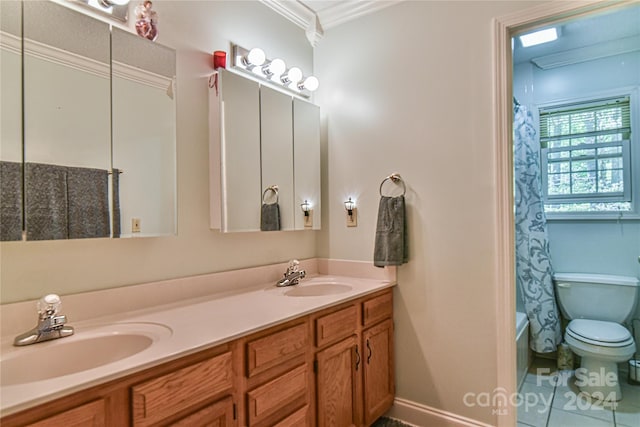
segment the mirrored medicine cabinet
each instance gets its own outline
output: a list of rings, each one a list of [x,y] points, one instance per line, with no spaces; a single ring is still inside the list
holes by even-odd
[[[280,213],[279,230],[321,229],[320,202],[320,126],[319,107],[307,101],[267,86],[230,70],[220,69],[214,84],[210,84],[210,117],[211,227],[226,232],[261,231],[261,209],[263,204],[278,204]],[[306,203],[310,210],[306,214],[300,206]]]
[[[47,240],[76,238],[154,236],[173,235],[176,231],[176,170],[175,51],[61,5],[48,1],[1,1],[0,51],[2,103],[1,114],[1,234],[2,240]]]

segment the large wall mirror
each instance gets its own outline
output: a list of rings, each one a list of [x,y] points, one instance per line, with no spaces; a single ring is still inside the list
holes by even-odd
[[[212,199],[219,199],[219,203],[212,203],[212,210],[221,210],[212,214],[211,226],[224,232],[321,229],[320,207],[320,120],[319,107],[290,94],[275,90],[243,76],[227,70],[219,70],[218,78],[219,84],[211,88],[210,109],[211,145],[212,161],[211,170],[213,174],[221,173],[212,179],[212,183],[219,183],[219,194],[212,190]],[[268,206],[278,203],[279,223],[274,227],[272,210]],[[310,209],[306,216],[302,209],[304,203]]]
[[[2,240],[47,240],[60,239],[173,235],[176,229],[175,110],[174,90],[175,52],[167,48],[55,3],[47,1],[2,2],[2,142],[2,195]],[[6,21],[6,9],[23,23],[22,49],[17,52],[6,47],[5,34],[21,34]],[[9,95],[5,101],[5,87],[10,88]],[[5,131],[5,123],[12,123]],[[24,117],[23,123],[15,118]]]

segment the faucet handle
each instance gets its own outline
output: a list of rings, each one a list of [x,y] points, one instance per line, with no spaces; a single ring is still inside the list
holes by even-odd
[[[299,269],[299,261],[296,259],[294,259],[289,262],[288,272],[290,273],[297,272]]]
[[[56,294],[48,294],[43,297],[39,300],[37,304],[39,316],[51,316],[56,314],[60,310],[61,306],[61,301],[60,297]]]

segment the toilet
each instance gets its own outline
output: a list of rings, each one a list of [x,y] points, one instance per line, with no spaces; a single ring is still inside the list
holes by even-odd
[[[565,333],[565,341],[573,352],[581,357],[581,367],[576,372],[576,383],[580,390],[599,400],[616,401],[623,399],[618,379],[618,363],[624,362],[633,357],[636,347],[634,340],[629,331],[622,325],[634,312],[638,298],[638,279],[633,277],[593,274],[555,273],[554,278],[557,298],[560,309],[565,318],[570,320]]]

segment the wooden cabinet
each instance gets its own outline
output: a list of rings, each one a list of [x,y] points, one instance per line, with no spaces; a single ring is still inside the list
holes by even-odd
[[[330,426],[369,426],[392,406],[395,393],[393,355],[393,303],[391,290],[385,290],[371,297],[361,299],[325,314],[319,314],[315,320],[317,378],[316,376],[317,398],[317,421],[319,427]]]
[[[246,373],[244,389],[246,390],[246,407],[244,425],[255,427],[269,427],[279,424],[286,425],[302,418],[304,422],[296,425],[308,425],[309,416],[307,410],[301,410],[307,408],[312,400],[313,371],[311,361],[313,352],[310,343],[310,330],[308,316],[277,326],[245,338]]]
[[[105,426],[105,402],[101,399],[77,407],[49,417],[35,423],[29,425],[32,427],[57,427],[61,426],[70,427],[100,427]]]
[[[319,427],[336,427],[359,426],[361,417],[359,393],[359,373],[361,365],[361,357],[358,352],[358,337],[354,335],[317,353],[316,357],[317,363],[317,418]]]
[[[364,331],[362,339],[363,345],[363,385],[364,415],[365,425],[369,425],[385,413],[392,403],[395,395],[393,353],[393,321],[389,319]]]
[[[205,408],[183,418],[176,422],[171,424],[172,427],[228,427],[235,426],[235,405],[231,396],[223,399],[205,407]]]
[[[394,399],[392,293],[389,289],[310,314],[213,348],[150,368],[134,374],[83,390],[3,418],[0,422],[3,427],[26,426],[48,427],[67,426],[127,426],[288,427],[314,426],[325,427],[369,426],[389,408]]]
[[[132,414],[134,426],[150,426],[192,407],[196,407],[222,393],[231,392],[233,387],[232,355],[230,351],[196,364],[175,371],[144,382],[132,388]]]

